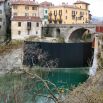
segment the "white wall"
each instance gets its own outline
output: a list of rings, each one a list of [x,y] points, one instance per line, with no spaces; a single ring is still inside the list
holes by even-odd
[[[41,22],[39,22],[39,27],[36,27],[36,22],[32,22],[31,26],[31,30],[29,32],[29,36],[28,34],[27,25],[27,21],[23,21],[21,24],[21,27],[18,27],[18,22],[16,21],[12,21],[11,25],[11,29],[12,39],[19,39],[23,40],[31,36],[36,36],[41,37]],[[18,31],[21,31],[21,33],[19,36]],[[38,33],[39,34],[36,34],[36,30]]]

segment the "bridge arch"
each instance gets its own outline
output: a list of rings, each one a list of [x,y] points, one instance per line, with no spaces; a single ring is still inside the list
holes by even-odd
[[[94,33],[93,29],[89,28],[77,27],[75,27],[73,28],[69,31],[66,41],[67,42],[77,42],[88,41],[92,41],[93,35],[90,35]]]

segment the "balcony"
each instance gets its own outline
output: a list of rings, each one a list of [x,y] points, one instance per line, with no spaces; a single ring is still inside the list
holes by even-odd
[[[92,16],[93,15],[89,14],[89,20],[92,20]]]
[[[53,20],[50,18],[48,19],[49,23],[52,23]]]
[[[62,19],[60,19],[59,22],[59,24],[62,24]]]
[[[58,21],[56,19],[52,21],[55,23],[53,24],[57,24]]]
[[[31,22],[27,22],[27,30],[31,30]]]
[[[72,13],[72,17],[75,17],[77,15],[73,14]]]
[[[84,17],[82,16],[84,15],[80,15],[80,18]]]
[[[61,24],[62,24],[62,20],[61,16],[57,18],[58,23]]]

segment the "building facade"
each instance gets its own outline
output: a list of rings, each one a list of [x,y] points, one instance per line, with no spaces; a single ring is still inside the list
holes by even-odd
[[[69,5],[64,3],[63,2],[61,6],[53,6],[49,8],[49,23],[56,24],[84,24],[89,23],[91,18],[90,17],[90,12],[88,8],[89,4],[85,2],[81,1],[79,1],[75,2],[73,5]]]
[[[22,40],[27,38],[31,36],[36,36],[41,37],[41,26],[42,26],[40,17],[39,16],[39,6],[36,2],[35,4],[35,1],[20,0],[18,1],[12,1],[11,6],[12,15],[11,20],[11,31],[12,39],[22,39]]]
[[[8,15],[10,17],[10,9],[9,0],[0,0],[0,42],[2,42],[6,39],[7,31],[7,26],[9,20],[10,22],[10,18],[8,18]]]
[[[42,20],[42,25],[45,25],[49,23],[48,20],[48,12],[49,6],[50,8],[53,4],[50,2],[45,1],[41,3],[40,2],[39,9],[39,15]]]

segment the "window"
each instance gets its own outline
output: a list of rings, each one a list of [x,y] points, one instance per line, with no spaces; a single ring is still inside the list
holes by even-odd
[[[28,10],[29,10],[29,6],[25,6],[25,9]]]
[[[32,13],[32,16],[36,16],[36,13]]]
[[[21,27],[21,22],[18,22],[18,27]]]
[[[59,10],[59,15],[62,15],[62,10]]]
[[[2,22],[2,18],[0,18],[0,22]]]
[[[36,34],[38,34],[38,31],[36,31]]]
[[[17,15],[16,11],[15,13],[13,13],[14,16],[18,16]]]
[[[66,12],[67,14],[67,9]]]
[[[31,26],[31,22],[27,22],[27,26]]]
[[[0,24],[0,30],[2,26]]]
[[[17,5],[15,5],[14,4],[13,9],[17,9]]]
[[[67,21],[67,17],[66,15],[66,19]]]
[[[27,22],[27,29],[30,30],[31,28],[31,22]]]
[[[54,15],[57,15],[57,11],[58,10],[54,11]]]
[[[47,12],[49,11],[45,10],[45,14],[49,13]]]
[[[21,35],[21,31],[18,31],[18,35]]]
[[[29,13],[25,13],[25,16],[29,16]]]
[[[46,25],[47,23],[45,20],[44,24]]]
[[[5,25],[5,22],[3,22],[3,25]]]
[[[2,14],[2,10],[0,10],[0,14]]]
[[[39,27],[39,23],[36,23],[36,27]]]
[[[33,6],[32,9],[33,10],[37,10],[37,7]]]

